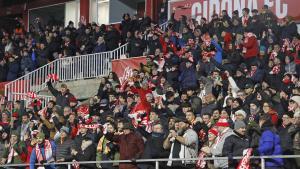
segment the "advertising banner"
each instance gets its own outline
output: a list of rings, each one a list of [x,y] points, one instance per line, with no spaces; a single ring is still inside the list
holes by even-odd
[[[123,84],[123,82],[132,76],[133,69],[139,69],[141,63],[145,64],[146,62],[146,57],[144,56],[142,57],[137,57],[125,59],[113,60],[112,63],[112,71],[116,73],[119,79],[121,84]]]
[[[261,11],[264,4],[268,5],[272,12],[280,19],[285,18],[283,17],[289,16],[293,17],[296,21],[300,21],[300,10],[298,10],[300,0],[175,0],[172,2],[171,0],[169,7],[170,7],[169,12],[170,15],[173,9],[176,9],[175,16],[178,19],[181,15],[185,15],[185,16],[194,18],[199,21],[202,17],[206,18],[210,20],[214,12],[218,14],[223,10],[227,10],[230,17],[234,10],[238,10],[241,17],[243,8],[249,8],[250,10],[257,9]]]

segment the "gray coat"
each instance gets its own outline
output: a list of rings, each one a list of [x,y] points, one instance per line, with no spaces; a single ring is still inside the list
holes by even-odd
[[[213,156],[216,157],[222,157],[222,154],[223,148],[226,138],[234,134],[232,129],[230,128],[228,128],[224,130],[223,133],[220,134],[220,136],[218,136],[216,140],[217,140],[216,144],[212,147],[211,151]],[[228,160],[226,159],[224,160],[214,160],[214,166],[217,168],[227,168],[228,166]]]

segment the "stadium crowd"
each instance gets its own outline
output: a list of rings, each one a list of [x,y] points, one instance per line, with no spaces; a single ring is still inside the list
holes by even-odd
[[[261,12],[244,8],[240,18],[238,11],[234,11],[231,18],[224,9],[220,15],[214,14],[210,23],[203,17],[200,22],[182,15],[178,21],[174,17],[175,10],[164,32],[146,16],[140,22],[136,17],[130,18],[130,14],[124,14],[120,29],[120,33],[110,26],[107,28],[93,24],[81,25],[76,30],[71,21],[67,28],[56,26],[42,28],[38,21],[26,34],[18,28],[11,34],[3,33],[1,48],[5,55],[2,59],[0,72],[2,80],[11,80],[54,59],[93,52],[100,52],[117,48],[120,43],[129,43],[127,57],[147,55],[147,64],[141,64],[139,69],[133,70],[133,75],[121,84],[113,71],[106,77],[101,77],[98,93],[86,102],[79,102],[64,83],[59,89],[54,88],[52,79],[47,79],[47,86],[54,97],[44,109],[36,99],[24,109],[21,101],[15,101],[11,111],[6,100],[1,99],[0,146],[1,164],[9,164],[28,163],[30,169],[35,169],[34,163],[73,162],[73,168],[89,169],[98,168],[111,169],[115,168],[126,169],[155,169],[155,163],[137,163],[136,159],[175,158],[196,158],[200,155],[206,157],[228,157],[227,160],[212,160],[205,163],[200,160],[196,163],[188,160],[161,162],[159,168],[188,169],[193,168],[226,169],[236,168],[239,164],[239,160],[232,160],[236,156],[242,156],[251,148],[254,156],[273,155],[300,155],[300,73],[299,36],[296,25],[291,18],[287,17],[280,21],[276,17],[265,5]],[[300,167],[300,159],[290,159],[274,158],[267,159],[265,164],[267,169],[295,169]],[[116,160],[132,160],[132,163],[92,164],[78,164],[77,161]],[[43,166],[48,169],[64,169],[68,166],[51,164]],[[251,168],[260,168],[260,160],[251,160]]]

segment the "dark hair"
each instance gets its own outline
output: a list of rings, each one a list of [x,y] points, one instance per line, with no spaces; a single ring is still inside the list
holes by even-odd
[[[209,115],[207,116],[211,117],[211,114],[209,113],[204,113],[203,112],[202,117],[205,115]]]
[[[130,14],[128,13],[124,13],[122,18],[125,20],[125,16],[128,16],[130,19]]]

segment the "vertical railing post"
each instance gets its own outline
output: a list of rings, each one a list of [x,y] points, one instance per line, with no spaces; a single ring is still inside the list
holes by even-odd
[[[262,156],[261,159],[261,169],[265,169],[265,160]]]
[[[71,169],[71,164],[69,162],[68,167],[68,169]]]
[[[159,161],[155,161],[155,169],[159,169]]]

